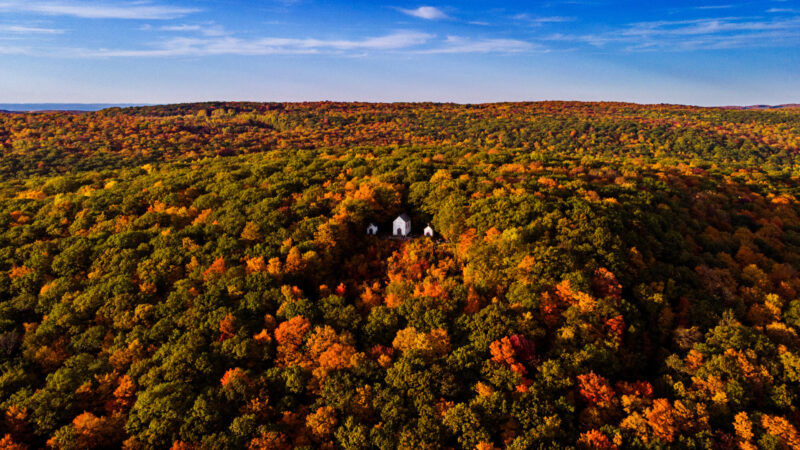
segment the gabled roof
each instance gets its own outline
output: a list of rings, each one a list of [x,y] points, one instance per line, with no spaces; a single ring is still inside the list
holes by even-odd
[[[408,222],[410,221],[410,217],[405,213],[404,213],[399,216],[397,217],[402,220]]]

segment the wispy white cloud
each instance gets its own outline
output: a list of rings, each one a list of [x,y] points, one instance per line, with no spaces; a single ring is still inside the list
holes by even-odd
[[[112,4],[105,2],[65,1],[49,1],[28,0],[24,1],[0,1],[0,11],[11,11],[45,15],[62,16],[69,16],[90,19],[127,19],[162,20],[180,18],[200,10],[194,8],[186,8],[154,4],[148,1],[127,2],[119,4]]]
[[[674,21],[658,21],[634,23],[631,27],[624,31],[624,34],[635,36],[664,35],[694,35],[717,34],[730,32],[751,31],[782,30],[796,29],[800,23],[800,18],[783,19],[767,21],[748,18],[732,17]]]
[[[20,46],[4,46],[0,45],[0,54],[9,55],[24,55],[32,53],[29,48]]]
[[[174,31],[178,32],[193,31],[201,31],[201,25],[183,25],[177,25],[163,26],[158,28],[159,30],[164,31]],[[153,28],[148,26],[144,29],[151,29]]]
[[[525,22],[531,25],[540,25],[548,23],[559,23],[570,22],[576,19],[572,17],[560,16],[533,16],[529,14],[524,13],[522,14],[517,14],[511,18],[515,20]]]
[[[430,34],[417,32],[398,32],[383,36],[354,40],[334,40],[283,38],[261,38],[249,40],[229,36],[198,38],[182,37],[169,40],[155,48],[145,49],[100,49],[96,50],[80,49],[66,52],[66,56],[81,57],[164,57],[230,55],[253,56],[283,54],[313,54],[328,51],[380,51],[406,49],[415,47],[429,42],[434,36]]]
[[[544,48],[526,41],[511,39],[474,39],[456,36],[448,36],[442,44],[436,47],[419,51],[418,53],[431,54],[477,53],[516,53],[534,50],[544,50]]]
[[[65,30],[58,29],[38,27],[23,26],[15,25],[0,25],[0,33],[23,34],[63,34]]]
[[[416,9],[412,9],[396,8],[405,14],[415,17],[428,20],[434,20],[447,19],[448,15],[438,8],[430,6],[422,6]]]
[[[178,32],[195,32],[205,36],[215,37],[216,36],[225,36],[229,34],[223,26],[212,24],[199,25],[197,24],[184,24],[178,25],[163,26],[157,29],[161,31]]]
[[[695,7],[695,9],[702,10],[712,10],[729,9],[734,8],[734,5],[728,4],[724,4],[726,5],[711,5],[699,6]]]
[[[580,42],[599,47],[621,45],[628,50],[690,50],[748,48],[779,45],[783,46],[800,44],[800,17],[778,18],[770,20],[759,18],[733,17],[704,19],[642,22],[634,23],[606,33],[578,35],[557,34],[546,37],[546,40]]]
[[[345,57],[364,56],[376,52],[390,52],[412,54],[427,54],[490,53],[507,54],[534,51],[547,51],[542,45],[514,39],[481,39],[453,36],[438,38],[433,34],[411,31],[401,31],[381,36],[358,39],[329,40],[310,38],[280,38],[272,37],[244,39],[229,35],[219,36],[174,37],[148,48],[53,48],[25,49],[17,51],[38,56],[64,58],[158,58],[181,57],[202,57],[224,55],[251,56],[331,54]],[[175,31],[198,31],[194,26],[186,27]]]

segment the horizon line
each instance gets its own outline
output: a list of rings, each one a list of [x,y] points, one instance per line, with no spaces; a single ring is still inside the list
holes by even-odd
[[[146,107],[218,103],[292,104],[315,103],[372,104],[444,104],[467,105],[484,105],[518,103],[543,103],[554,102],[591,104],[608,103],[629,104],[643,106],[677,106],[703,108],[781,109],[788,108],[800,108],[800,101],[773,104],[767,103],[702,105],[696,104],[665,102],[641,102],[622,100],[582,100],[572,99],[568,100],[560,99],[534,100],[506,100],[479,102],[424,100],[381,101],[377,100],[344,100],[316,99],[312,100],[213,100],[187,101],[149,102],[71,102],[63,101],[45,102],[41,101],[31,102],[0,102],[0,110],[11,112],[36,112],[59,111],[72,111],[67,106],[82,107],[100,107],[100,108],[78,112],[94,112],[109,108],[122,107]],[[10,110],[6,107],[48,107],[43,109],[36,108],[20,110]]]

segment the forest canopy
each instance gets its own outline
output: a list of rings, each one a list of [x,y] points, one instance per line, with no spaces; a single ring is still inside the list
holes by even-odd
[[[477,105],[324,103],[207,103],[106,110],[94,113],[0,114],[0,446],[4,448],[350,448],[733,448],[800,448],[800,160],[800,109],[749,111],[662,105],[546,102]],[[390,222],[402,212],[411,216],[413,239],[388,239]],[[437,232],[434,238],[418,237],[427,223]],[[365,235],[370,222],[381,226],[379,236]]]

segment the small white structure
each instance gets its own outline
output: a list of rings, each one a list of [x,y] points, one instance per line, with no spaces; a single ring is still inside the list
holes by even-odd
[[[371,222],[367,228],[367,235],[376,235],[378,231],[378,226]]]
[[[433,237],[434,235],[434,231],[430,225],[428,225],[424,230],[423,234],[427,237]]]
[[[402,236],[404,237],[409,235],[411,231],[411,221],[409,216],[404,213],[395,219],[393,223],[393,236]]]

